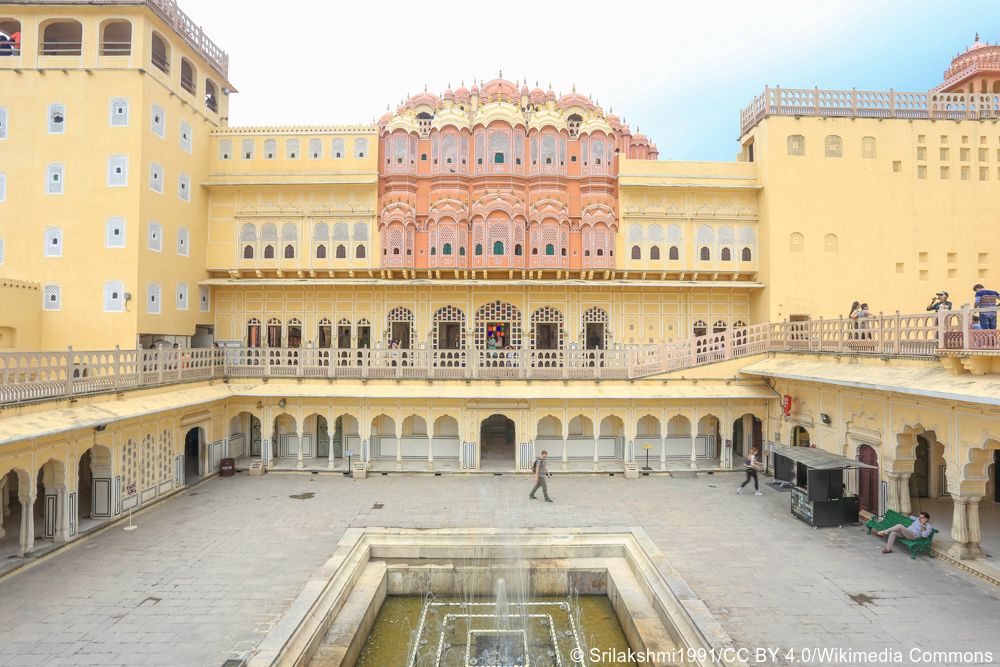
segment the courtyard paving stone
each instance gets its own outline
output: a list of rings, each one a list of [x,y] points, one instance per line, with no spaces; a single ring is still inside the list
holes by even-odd
[[[256,646],[300,592],[309,574],[331,556],[347,527],[490,527],[641,526],[717,617],[739,647],[782,648],[777,665],[789,648],[849,646],[857,650],[908,649],[992,651],[1000,663],[1000,589],[944,562],[898,553],[883,557],[884,541],[867,535],[862,526],[814,530],[789,514],[789,495],[764,486],[764,496],[736,495],[737,475],[721,474],[684,479],[658,475],[627,481],[621,476],[558,476],[549,483],[554,504],[526,500],[532,483],[528,476],[439,476],[378,475],[362,480],[326,475],[273,473],[260,477],[213,478],[136,516],[137,531],[106,530],[60,551],[0,581],[0,662],[1,666],[98,664],[216,667]],[[289,497],[313,492],[308,500]]]

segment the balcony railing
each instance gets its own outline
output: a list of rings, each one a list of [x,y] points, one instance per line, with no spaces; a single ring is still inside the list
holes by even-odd
[[[131,56],[131,41],[108,41],[106,40],[101,42],[101,47],[100,56]]]
[[[967,119],[990,119],[1000,117],[1000,94],[923,92],[836,90],[766,88],[763,93],[755,97],[752,103],[742,111],[740,116],[741,134],[746,132],[768,115],[831,116],[854,118],[928,118],[958,120]]]
[[[169,74],[169,63],[164,57],[160,55],[155,52],[151,52],[151,60],[153,65],[158,69],[167,74]]]
[[[99,392],[110,392],[182,381],[222,378],[278,378],[434,380],[630,380],[725,360],[746,357],[770,351],[833,352],[888,356],[929,357],[956,352],[1000,354],[1000,335],[997,330],[972,330],[972,315],[994,311],[965,309],[938,313],[879,315],[858,320],[844,318],[758,324],[694,338],[645,346],[609,350],[451,349],[279,348],[264,347],[113,350],[106,351],[0,352],[0,404]]]
[[[202,30],[179,8],[175,0],[134,0],[130,2],[121,0],[20,0],[19,4],[57,4],[61,5],[84,4],[88,5],[103,4],[142,4],[148,7],[169,25],[193,48],[224,77],[228,79],[228,55],[206,36]]]
[[[182,76],[181,79],[181,87],[186,91],[193,95],[197,94],[196,93],[195,83],[189,78]]]
[[[75,57],[81,56],[82,52],[82,42],[64,41],[43,41],[39,43],[39,55],[44,56],[52,56]]]

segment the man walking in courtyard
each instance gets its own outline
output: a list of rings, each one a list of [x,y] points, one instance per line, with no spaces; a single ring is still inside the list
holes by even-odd
[[[993,308],[997,306],[1000,293],[992,290],[985,289],[982,284],[976,284],[973,289],[975,290],[975,297],[974,308]],[[982,329],[996,329],[996,310],[991,310],[980,313],[980,322]]]
[[[534,461],[535,485],[529,495],[529,499],[536,499],[535,494],[540,486],[546,502],[552,502],[547,493],[547,478],[551,477],[546,465],[547,451],[542,450],[539,457]]]

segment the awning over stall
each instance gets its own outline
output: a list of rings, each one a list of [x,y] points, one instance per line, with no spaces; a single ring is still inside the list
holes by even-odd
[[[783,456],[789,459],[803,464],[814,469],[833,469],[856,468],[878,469],[879,467],[863,463],[857,460],[823,450],[806,447],[783,447],[772,452],[777,456]]]

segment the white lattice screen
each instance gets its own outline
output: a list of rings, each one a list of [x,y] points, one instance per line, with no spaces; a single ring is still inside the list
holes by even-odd
[[[64,190],[64,167],[60,164],[47,165],[47,179],[46,194],[63,194]]]
[[[841,137],[834,135],[830,135],[825,138],[825,157],[831,157],[838,158],[842,157],[843,152],[842,147],[842,141]]]
[[[147,314],[161,314],[161,288],[160,284],[152,283],[147,283]]]
[[[232,141],[227,139],[219,141],[219,160],[227,160],[231,159],[233,147],[232,146]]]
[[[368,225],[364,222],[359,221],[354,226],[354,231],[353,238],[355,242],[364,241],[368,241]]]
[[[190,202],[191,192],[191,180],[189,176],[183,173],[179,173],[178,178],[178,197],[186,202]]]
[[[345,152],[346,151],[344,139],[340,138],[332,140],[331,149],[331,157],[335,159],[341,159],[346,157]]]
[[[8,111],[6,107],[0,107],[0,140],[7,139]]]
[[[5,237],[0,237],[0,265],[4,265],[5,253]]]
[[[554,162],[555,158],[556,144],[554,135],[547,134],[542,137],[541,147],[542,163],[547,164]]]
[[[157,136],[165,139],[166,129],[166,117],[165,110],[159,105],[153,102],[151,109],[151,131]]]
[[[346,222],[341,221],[334,226],[333,239],[335,241],[347,241],[349,236],[349,228]],[[321,240],[327,240],[326,238]]]
[[[104,285],[104,312],[124,312],[124,287],[122,281],[107,281]]]
[[[180,125],[179,144],[180,148],[188,153],[192,153],[192,128],[187,122],[181,121]]]
[[[6,173],[0,171],[0,202],[6,201]]]
[[[120,217],[111,217],[106,220],[106,247],[111,248],[121,248],[125,247],[125,219]]]
[[[300,155],[300,141],[297,139],[291,139],[286,141],[285,159],[297,159]]]
[[[176,298],[176,310],[188,310],[188,283],[179,282],[177,283]]]
[[[107,181],[107,187],[127,187],[128,183],[128,155],[112,155],[108,158]]]
[[[657,223],[653,223],[648,226],[647,231],[647,241],[651,243],[661,243],[663,240],[663,230],[661,225]]]
[[[255,144],[254,140],[250,139],[246,139],[241,141],[241,159],[249,160],[254,158],[255,148]]]
[[[49,257],[62,257],[63,253],[62,234],[62,228],[50,227],[45,230],[45,241],[44,256]]]
[[[273,223],[265,223],[261,229],[261,242],[270,242],[272,243],[277,241],[277,226]]]
[[[264,141],[264,159],[268,160],[277,159],[277,141],[273,139],[268,139]]]
[[[641,224],[637,223],[632,223],[629,228],[629,234],[628,238],[629,242],[641,242],[643,239],[643,229]]]
[[[355,158],[364,158],[368,153],[368,140],[365,138],[359,138],[354,141],[354,152]]]
[[[54,311],[59,311],[61,308],[61,285],[57,284],[49,284],[43,286],[43,310]]]
[[[151,220],[148,225],[148,231],[147,246],[150,251],[161,252],[162,248],[162,227],[160,223]]]
[[[189,230],[184,227],[179,227],[177,235],[177,254],[185,257],[189,256]]]
[[[200,312],[210,312],[210,288],[207,286],[200,286],[199,290],[200,292]]]
[[[129,98],[117,97],[110,100],[109,109],[109,126],[116,127],[127,127],[129,124]]]
[[[318,139],[311,139],[309,142],[309,159],[318,159],[322,158],[322,140]]]
[[[65,106],[62,104],[50,104],[48,107],[48,133],[55,134],[61,134],[65,133]]]
[[[330,240],[329,229],[329,225],[325,222],[319,222],[314,227],[313,242],[327,242]]]
[[[155,162],[150,162],[149,181],[149,188],[155,192],[163,195],[164,170],[163,166]]]
[[[256,242],[256,226],[252,223],[245,223],[241,230],[241,236],[240,238],[241,242]]]

